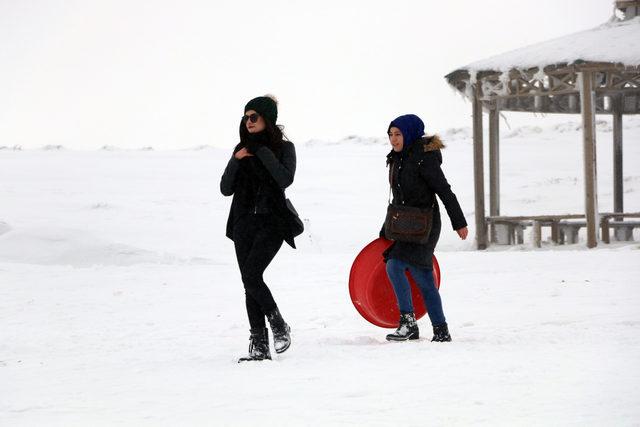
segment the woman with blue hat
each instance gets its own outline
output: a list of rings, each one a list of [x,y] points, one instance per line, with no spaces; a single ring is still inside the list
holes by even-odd
[[[432,256],[440,235],[441,221],[437,195],[443,203],[454,229],[461,239],[466,239],[468,232],[466,220],[459,204],[441,168],[443,143],[437,135],[425,136],[423,121],[417,115],[409,114],[397,118],[388,125],[388,134],[392,150],[387,157],[387,164],[389,168],[389,180],[393,197],[389,210],[394,215],[388,215],[380,235],[395,241],[385,253],[386,270],[394,289],[400,312],[399,326],[396,331],[385,338],[390,341],[414,340],[419,338],[419,331],[414,312],[409,281],[405,273],[409,271],[417,284],[426,306],[432,325],[434,334],[432,340],[438,342],[451,341],[440,295],[433,278]],[[389,223],[403,213],[402,209],[420,213],[418,218],[427,218],[431,228],[424,227],[425,232],[418,243],[413,236],[408,242],[402,233],[402,227],[411,229],[414,216],[397,226]]]

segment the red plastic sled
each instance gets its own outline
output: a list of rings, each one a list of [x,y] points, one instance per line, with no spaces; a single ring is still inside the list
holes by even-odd
[[[388,328],[394,328],[398,327],[399,312],[393,288],[388,278],[382,254],[393,242],[383,238],[378,238],[366,246],[358,255],[354,261],[351,269],[349,281],[349,290],[351,299],[356,309],[364,319],[377,326]],[[411,285],[412,296],[416,318],[421,318],[427,312],[419,290],[411,275],[407,273]],[[439,265],[434,255],[433,260],[433,271],[436,287],[439,288],[441,279]]]

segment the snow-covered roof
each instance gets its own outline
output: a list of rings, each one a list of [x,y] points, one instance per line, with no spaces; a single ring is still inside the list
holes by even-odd
[[[572,64],[578,62],[607,62],[636,67],[640,65],[640,16],[625,21],[613,20],[598,27],[518,49],[475,62],[461,68],[461,70],[476,71],[507,71],[511,69],[524,69],[559,64]]]

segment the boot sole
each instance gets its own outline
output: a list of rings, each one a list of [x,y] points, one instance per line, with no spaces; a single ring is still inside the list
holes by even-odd
[[[407,337],[395,337],[387,334],[386,341],[399,342],[411,340],[415,340],[419,339],[419,334],[412,334]]]
[[[237,363],[250,362],[250,361],[255,362],[259,362],[269,360],[270,362],[271,358],[258,358],[244,357],[239,359],[238,359]]]
[[[285,347],[281,349],[275,349],[276,353],[279,354],[284,353],[288,348],[289,350],[290,345],[290,341],[289,344]]]

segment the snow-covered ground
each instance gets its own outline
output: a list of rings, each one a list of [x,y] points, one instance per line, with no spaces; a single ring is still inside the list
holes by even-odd
[[[366,323],[349,302],[347,279],[352,260],[364,245],[375,238],[382,222],[388,193],[384,163],[388,148],[384,140],[353,138],[334,142],[311,141],[297,143],[299,167],[295,182],[288,194],[309,225],[295,251],[285,246],[267,272],[267,280],[293,332],[292,349],[270,362],[237,365],[236,358],[247,353],[248,335],[242,288],[231,242],[223,236],[230,200],[219,195],[218,182],[230,151],[217,148],[177,151],[120,150],[72,151],[50,147],[46,150],[0,150],[0,426],[179,425],[640,425],[640,342],[640,236],[636,230],[635,241],[584,249],[584,243],[534,250],[528,245],[474,251],[472,241],[459,241],[446,220],[437,254],[443,273],[441,293],[454,341],[446,344],[431,343],[428,319],[420,320],[423,339],[409,343],[387,343],[384,330]],[[502,213],[508,215],[547,213],[581,213],[583,206],[581,139],[577,122],[539,127],[534,119],[530,128],[502,129]],[[468,128],[445,131],[444,169],[471,225],[473,221],[472,156]],[[640,211],[640,119],[625,117],[625,211]],[[600,211],[612,211],[611,130],[608,121],[598,125]]]

